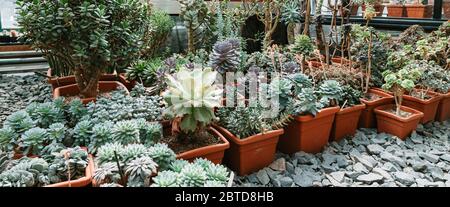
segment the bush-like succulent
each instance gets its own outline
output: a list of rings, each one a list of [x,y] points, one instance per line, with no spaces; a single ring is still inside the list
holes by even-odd
[[[48,140],[49,136],[48,137],[48,132],[44,129],[37,127],[29,130],[22,134],[19,145],[23,150],[23,153],[26,155],[30,154],[30,153],[34,155],[39,155],[41,150],[43,149],[44,145]]]
[[[113,141],[113,139],[111,129],[112,129],[114,125],[112,122],[108,121],[107,122],[96,124],[92,129],[92,133],[91,138],[89,144],[89,152],[92,153],[96,153],[98,148],[101,146]]]
[[[122,158],[120,157],[123,153],[124,147],[119,143],[115,142],[113,143],[108,143],[98,148],[96,157],[96,161],[97,161],[99,165],[110,162],[116,162],[116,154],[119,160],[120,159]]]
[[[153,184],[150,186],[155,187],[178,187],[178,183],[177,178],[178,180],[178,174],[177,172],[169,171],[161,171],[163,172],[159,172],[157,176],[153,178]]]
[[[226,40],[218,42],[213,46],[213,50],[210,55],[210,64],[213,70],[217,71],[222,74],[224,74],[227,72],[233,72],[237,71],[240,65],[240,59],[241,61],[240,52],[240,43],[239,39],[226,39]]]
[[[0,150],[11,151],[17,146],[17,143],[19,135],[10,127],[8,126],[6,126],[0,129]]]
[[[59,152],[55,157],[53,161],[49,166],[48,171],[48,177],[51,183],[56,183],[68,180],[74,180],[86,176],[85,171],[88,164],[88,153],[84,150],[79,147],[74,147],[76,148],[71,148],[65,149]]]
[[[47,103],[38,104],[34,110],[28,108],[27,110],[33,120],[36,120],[38,125],[39,126],[43,128],[48,128],[52,123],[65,122],[64,111],[57,107],[51,102],[45,102]],[[31,105],[29,106],[33,106],[35,105]]]
[[[153,159],[158,165],[159,166],[159,170],[168,170],[170,166],[170,164],[176,160],[176,156],[175,152],[168,147],[167,144],[162,144],[158,143],[148,149],[148,153],[149,157]]]
[[[408,70],[409,65],[402,69],[397,72],[387,71],[383,73],[385,84],[381,87],[384,89],[393,92],[396,105],[396,115],[401,116],[401,107],[404,93],[411,90],[415,87],[418,80],[422,75],[421,71],[418,68],[412,67],[412,70]]]
[[[195,69],[191,71],[185,69],[176,73],[175,77],[167,76],[168,84],[168,89],[162,94],[168,106],[164,112],[171,117],[175,117],[172,126],[174,131],[181,131],[185,133],[193,132],[215,120],[213,108],[220,106],[222,91],[218,86],[213,84],[216,79],[217,72],[213,72],[210,68],[205,69]]]
[[[220,183],[227,183],[229,176],[230,172],[229,174],[228,169],[221,165],[217,165],[211,164],[213,165],[210,165],[206,168],[205,168],[208,181],[216,181]]]
[[[91,139],[92,133],[93,122],[92,122],[88,120],[85,120],[78,122],[78,124],[74,127],[73,132],[74,143],[72,143],[76,146],[88,146]]]
[[[293,45],[291,47],[291,51],[297,54],[300,54],[304,56],[304,58],[308,58],[312,56],[314,52],[315,49],[313,41],[306,35],[299,35],[295,37],[295,41]]]
[[[114,141],[121,143],[125,145],[128,144],[139,143],[140,141],[139,129],[137,126],[136,122],[133,120],[127,120],[125,121],[121,121],[116,123],[112,130],[112,136]]]
[[[6,119],[3,125],[11,128],[17,133],[22,133],[34,127],[35,127],[35,123],[31,118],[27,112],[22,110],[23,111],[19,111],[15,112],[6,118]]]
[[[132,187],[140,187],[149,186],[150,184],[151,179],[152,175],[156,174],[158,165],[151,158],[144,156],[145,157],[140,157],[130,161],[126,166],[125,171],[128,176],[128,179],[127,186]]]

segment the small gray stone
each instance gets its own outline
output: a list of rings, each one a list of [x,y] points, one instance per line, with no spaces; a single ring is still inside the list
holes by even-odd
[[[313,186],[313,182],[314,182],[312,178],[308,176],[303,175],[306,173],[300,173],[302,174],[297,174],[293,176],[295,184],[301,187],[309,187]]]
[[[258,171],[256,175],[256,176],[260,182],[261,184],[266,185],[270,182],[270,179],[266,171],[267,170],[261,169],[263,170]]]
[[[382,176],[378,174],[372,173],[370,173],[366,175],[361,175],[357,177],[357,180],[362,182],[369,183],[369,184],[375,182],[377,182],[383,180],[383,176]]]
[[[289,177],[281,177],[283,178],[279,179],[280,182],[282,187],[291,187],[293,183],[293,179]]]
[[[404,160],[388,152],[384,152],[380,154],[382,159],[396,164],[400,166],[401,167],[405,167],[407,166]]]
[[[278,171],[285,171],[286,169],[286,163],[285,158],[280,158],[278,159],[268,166],[272,169]]]
[[[446,187],[450,187],[450,180],[448,181],[445,182]]]
[[[415,183],[415,180],[413,176],[409,174],[402,172],[395,172],[394,174],[396,181],[397,181],[403,184],[404,185],[409,186]]]
[[[363,173],[365,174],[369,172],[369,170],[362,164],[358,162],[359,163],[357,163],[353,166],[353,170],[357,172]]]
[[[330,173],[330,176],[336,180],[336,181],[340,183],[344,182],[345,174],[345,172],[340,171],[338,172],[334,172]]]
[[[429,180],[423,179],[416,179],[417,185],[419,187],[438,187],[439,184],[438,183],[430,182]]]
[[[370,144],[372,145],[368,145],[367,148],[370,153],[374,155],[377,155],[384,151],[384,148],[378,144]]]
[[[286,168],[287,172],[291,174],[295,174],[295,168],[293,164],[289,162],[286,163]]]
[[[278,171],[273,170],[269,168],[265,168],[266,171],[268,175],[272,180],[277,178],[280,174],[280,172]]]
[[[387,172],[381,168],[377,167],[378,168],[375,168],[371,171],[374,173],[376,173],[384,177],[384,178],[388,180],[392,180],[392,176]]]
[[[435,181],[443,181],[447,180],[445,179],[443,170],[437,167],[432,167],[434,168],[430,168],[429,171],[430,174],[434,180]]]
[[[377,134],[375,138],[371,140],[373,143],[378,144],[383,144],[389,139],[389,135],[385,133],[379,133],[381,134]]]
[[[347,185],[345,184],[344,184],[336,180],[331,176],[330,175],[326,175],[326,178],[330,181],[333,186],[338,187],[344,187]]]
[[[349,165],[348,161],[345,156],[341,155],[340,155],[336,156],[336,158],[338,167],[343,168],[347,167]]]
[[[450,162],[450,154],[445,154],[441,156],[440,155],[440,159],[444,160],[445,161]]]
[[[421,172],[427,169],[427,167],[426,163],[421,160],[414,160],[411,162],[412,168],[416,171],[421,171]]]
[[[324,179],[323,181],[322,179],[322,185],[325,186],[332,186],[332,184],[328,179]]]
[[[294,154],[294,158],[299,162],[297,163],[304,164],[312,164],[311,161],[315,159],[315,156],[311,154],[303,152],[304,151],[299,151],[301,152],[298,152]]]
[[[418,144],[420,143],[421,145],[423,142],[423,138],[421,136],[416,133],[416,131],[413,131],[410,137],[410,139],[413,143]]]
[[[347,172],[346,173],[346,174],[349,178],[354,179],[355,179],[359,176],[364,174],[363,172],[349,171]]]
[[[432,163],[437,163],[439,160],[439,156],[428,153],[419,152],[418,155],[428,161]]]
[[[387,162],[382,166],[382,170],[383,169],[389,172],[394,172],[398,171],[398,168],[396,166],[389,162]]]

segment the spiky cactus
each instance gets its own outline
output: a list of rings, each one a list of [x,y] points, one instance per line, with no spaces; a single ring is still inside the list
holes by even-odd
[[[218,42],[213,46],[213,50],[210,56],[210,64],[212,68],[222,74],[229,72],[235,72],[240,65],[240,41],[237,39],[231,38],[233,39],[227,39],[223,41]]]

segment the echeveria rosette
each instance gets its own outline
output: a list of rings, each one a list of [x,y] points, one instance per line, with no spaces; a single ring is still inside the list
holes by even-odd
[[[191,71],[184,68],[173,76],[168,74],[167,78],[168,88],[163,94],[164,99],[168,106],[165,111],[165,114],[175,118],[175,120],[180,119],[181,121],[179,126],[182,132],[193,132],[200,126],[207,125],[216,119],[213,109],[221,105],[222,89],[213,83],[216,80],[217,72],[211,70],[211,68],[201,69],[195,69]]]
[[[241,56],[240,55],[240,41],[237,39],[231,38],[233,39],[229,39],[219,42],[214,45],[212,53],[210,55],[210,64],[212,68],[222,74],[224,74],[227,72],[235,72],[240,65]]]

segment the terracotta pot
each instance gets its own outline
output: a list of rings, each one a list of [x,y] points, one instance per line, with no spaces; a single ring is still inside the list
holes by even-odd
[[[443,2],[443,6],[442,10],[443,8],[444,17],[448,19],[450,19],[450,1],[446,0],[444,0]]]
[[[431,18],[432,16],[433,9],[433,5],[405,5],[407,17],[414,18]]]
[[[381,97],[383,97],[376,100],[371,100],[361,99],[361,102],[365,104],[366,108],[362,111],[359,122],[359,128],[375,128],[377,125],[377,120],[374,111],[375,108],[384,105],[388,104],[392,104],[394,102],[394,98],[393,96],[382,91],[373,89],[369,89],[368,93],[375,94]]]
[[[385,5],[387,6],[387,10],[388,12],[387,16],[392,17],[405,17],[407,16],[405,7],[402,5],[397,5],[394,4],[390,5]]]
[[[76,80],[74,75],[67,76],[61,77],[53,77],[52,74],[51,68],[50,67],[47,71],[47,77],[52,77],[54,78],[47,78],[47,82],[51,84],[53,90],[57,88],[58,87],[65,86],[69,85],[76,84]],[[115,81],[118,79],[116,75],[117,74],[102,74],[100,77],[99,81]]]
[[[291,154],[299,151],[303,151],[309,153],[316,153],[321,152],[323,148],[328,142],[330,135],[335,115],[340,109],[339,107],[332,107],[330,108],[322,109],[315,117],[311,115],[297,116],[285,129],[285,134],[282,135],[278,144],[278,149],[282,152],[286,154]]]
[[[226,129],[219,126],[215,126],[217,130],[227,138],[230,142],[230,148],[225,151],[224,163],[231,169],[236,172],[241,176],[246,175],[259,170],[266,167],[272,163],[274,159],[279,136],[283,134],[284,130],[282,129],[265,132],[264,134],[258,134],[242,139],[238,138]]]
[[[401,110],[403,111],[412,113],[412,115],[407,118],[399,117],[392,113],[386,111],[384,110],[395,109],[395,105],[383,105],[385,106],[380,106],[375,109],[375,111],[378,123],[378,132],[383,132],[391,134],[396,136],[403,140],[405,140],[417,127],[421,118],[423,117],[423,113],[414,109],[405,106],[401,106]]]
[[[404,95],[403,98],[403,105],[412,108],[421,112],[424,113],[424,117],[422,118],[421,123],[425,123],[436,120],[435,119],[440,100],[442,99],[442,96],[434,92],[428,92],[427,94],[432,97],[432,98],[425,100],[413,97],[413,96],[408,95]]]
[[[338,112],[336,114],[331,133],[330,141],[339,141],[343,138],[347,136],[351,136],[355,134],[357,129],[360,117],[362,112],[365,108],[365,104],[359,104],[361,105],[357,105],[350,107],[342,109]]]
[[[442,98],[439,104],[436,116],[436,120],[442,122],[447,120],[450,119],[450,91],[446,94],[441,94]]]
[[[94,163],[92,155],[89,155],[89,162],[87,168],[86,166],[85,175],[86,173],[85,177],[80,178],[75,180],[62,182],[49,185],[43,187],[83,187],[87,186],[91,183],[94,170]]]
[[[80,91],[77,84],[73,84],[71,85],[63,86],[59,87],[54,90],[53,98],[55,99],[62,96],[74,96],[79,95]],[[122,83],[115,81],[99,81],[99,91],[102,92],[109,92],[117,89],[121,87],[129,94],[128,90],[126,88]],[[94,101],[95,103],[96,98],[84,98],[86,99],[81,99],[84,105],[92,101]]]
[[[359,5],[355,4],[353,5],[352,6],[350,12],[351,16],[356,16],[359,8]],[[341,10],[342,6],[341,4],[338,4],[338,15],[342,16]],[[331,5],[329,6],[334,7],[334,5]]]
[[[338,57],[333,57],[332,60],[333,63],[348,65],[349,65],[351,61],[346,58]]]
[[[208,129],[210,130],[212,134],[217,136],[221,139],[223,143],[207,146],[192,150],[181,153],[177,155],[177,159],[182,159],[187,160],[191,162],[195,160],[197,158],[204,158],[209,160],[216,164],[221,164],[223,159],[225,150],[229,148],[230,147],[230,143],[224,137],[224,136],[215,129],[212,126]]]
[[[376,4],[375,6],[374,4],[374,8],[377,13],[377,16],[382,16],[383,14],[384,9],[384,5],[380,4]],[[364,5],[363,3],[362,8],[363,13],[364,13],[366,8],[365,3]]]
[[[32,47],[29,45],[0,45],[0,52],[6,52],[21,51],[25,51],[32,50]]]
[[[137,82],[134,80],[131,81],[127,79],[126,74],[124,73],[120,73],[119,76],[118,76],[121,83],[126,86],[126,88],[130,91],[136,86]]]

